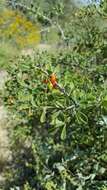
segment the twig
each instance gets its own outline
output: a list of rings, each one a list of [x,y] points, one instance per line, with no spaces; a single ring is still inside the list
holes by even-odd
[[[45,15],[43,15],[43,14],[39,12],[39,8],[38,7],[37,12],[34,10],[28,7],[27,6],[20,3],[16,3],[16,7],[19,7],[24,9],[28,11],[31,11],[34,15],[36,12],[37,17],[42,17],[43,19],[48,21],[52,28],[55,28],[59,30],[61,34],[62,39],[65,40],[66,38],[64,34],[64,32],[59,23],[57,22],[53,22],[52,19],[51,19]],[[46,31],[50,30],[49,29],[49,26],[48,28],[41,30],[37,33],[40,33]]]
[[[58,22],[56,26],[58,27],[58,28],[61,34],[63,40],[66,40],[66,38],[64,34],[64,32],[59,23]]]

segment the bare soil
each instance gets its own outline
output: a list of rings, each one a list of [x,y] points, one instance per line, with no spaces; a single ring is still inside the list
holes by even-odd
[[[4,176],[4,172],[5,168],[7,165],[7,164],[11,158],[11,152],[9,148],[9,135],[8,131],[9,123],[7,111],[4,107],[2,103],[2,99],[0,99],[0,189],[4,187],[2,187],[3,185],[5,180]],[[7,78],[7,72],[5,71],[0,71],[0,89],[1,93],[4,87],[5,82]]]

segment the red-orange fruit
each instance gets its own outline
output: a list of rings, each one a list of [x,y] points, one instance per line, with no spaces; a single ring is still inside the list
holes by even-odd
[[[54,88],[58,87],[57,86],[57,79],[55,74],[53,72],[50,76],[50,81]]]

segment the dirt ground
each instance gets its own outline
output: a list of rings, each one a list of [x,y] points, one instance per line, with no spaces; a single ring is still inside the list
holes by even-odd
[[[7,164],[7,163],[11,158],[11,153],[9,148],[9,144],[8,129],[9,125],[8,127],[9,123],[8,116],[7,112],[2,103],[2,99],[0,99],[0,189],[1,189],[3,184],[5,180],[4,175],[3,177],[3,172]],[[4,84],[7,78],[7,72],[5,71],[0,71],[0,89],[1,93],[4,87]]]

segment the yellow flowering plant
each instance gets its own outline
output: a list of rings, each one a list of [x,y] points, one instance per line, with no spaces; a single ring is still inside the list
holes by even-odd
[[[39,43],[40,41],[40,39],[39,26],[32,22],[27,19],[24,15],[19,12],[8,9],[4,9],[0,14],[0,37],[1,41],[2,39],[6,40],[10,40],[19,47],[23,48],[23,47],[35,45]]]

